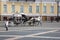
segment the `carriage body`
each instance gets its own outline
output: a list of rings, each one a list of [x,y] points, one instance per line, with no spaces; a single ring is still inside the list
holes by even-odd
[[[40,21],[40,18],[36,17],[36,19],[34,16],[30,16],[28,17],[27,15],[21,14],[19,15],[18,13],[18,17],[16,14],[12,16],[14,17],[11,19],[13,19],[13,23],[17,25],[20,24],[24,25],[22,24],[34,25],[38,25]]]

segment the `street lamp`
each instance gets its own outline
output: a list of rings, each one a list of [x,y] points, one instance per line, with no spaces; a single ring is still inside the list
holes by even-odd
[[[59,21],[59,4],[60,0],[55,0],[55,1],[57,4],[57,21]]]
[[[59,16],[59,2],[60,0],[55,0],[55,1],[57,4],[57,16]]]

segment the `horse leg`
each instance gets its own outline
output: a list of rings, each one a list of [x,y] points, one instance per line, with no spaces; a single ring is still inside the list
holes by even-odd
[[[42,22],[41,21],[39,22],[42,27]]]

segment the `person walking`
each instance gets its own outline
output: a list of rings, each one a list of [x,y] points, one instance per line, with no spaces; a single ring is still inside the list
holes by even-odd
[[[53,22],[54,18],[52,16],[51,19],[51,24]]]
[[[39,22],[42,27],[42,16],[39,16],[38,19]]]
[[[5,21],[5,26],[7,32],[8,30],[8,25],[9,21]]]

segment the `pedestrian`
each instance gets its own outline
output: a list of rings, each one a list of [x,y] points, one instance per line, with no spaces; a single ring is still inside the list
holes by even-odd
[[[5,26],[7,32],[8,30],[8,25],[9,21],[5,21]]]
[[[38,19],[39,22],[42,27],[42,16],[39,16]]]
[[[59,17],[57,16],[55,20],[57,21],[55,22],[59,22]]]
[[[54,18],[52,16],[51,19],[51,24],[53,22]]]

